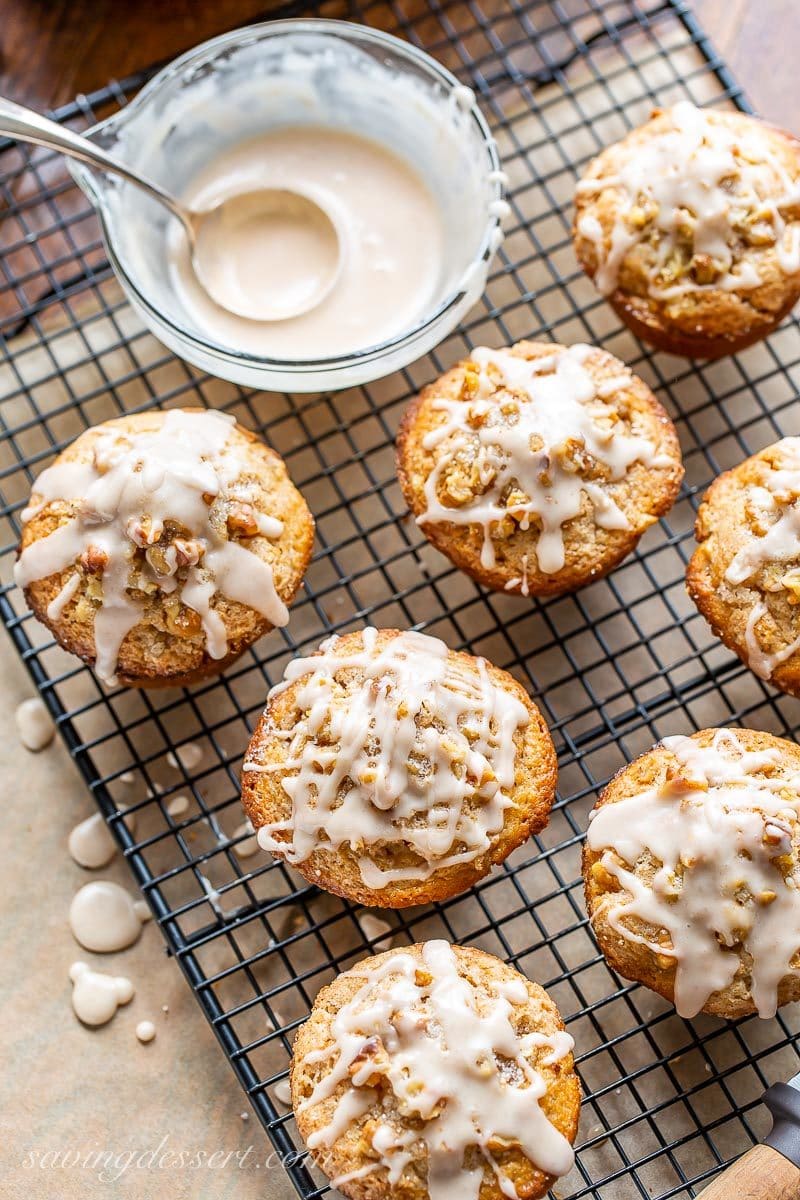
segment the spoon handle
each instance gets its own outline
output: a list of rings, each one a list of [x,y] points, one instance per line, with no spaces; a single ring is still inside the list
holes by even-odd
[[[0,134],[19,140],[36,144],[76,159],[100,170],[119,175],[135,186],[146,192],[163,205],[182,223],[192,244],[194,239],[194,233],[189,216],[174,198],[148,179],[133,171],[93,142],[65,127],[61,126],[37,112],[0,96]]]

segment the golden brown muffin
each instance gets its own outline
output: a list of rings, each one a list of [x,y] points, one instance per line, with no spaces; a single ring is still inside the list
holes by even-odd
[[[510,675],[481,659],[448,650],[442,641],[418,633],[368,629],[325,641],[316,654],[290,662],[282,683],[273,689],[248,749],[242,774],[242,802],[263,848],[288,861],[310,881],[333,893],[364,904],[398,908],[445,899],[468,888],[547,823],[555,792],[557,767],[553,744],[543,719],[523,688]]]
[[[288,622],[287,606],[299,586],[311,555],[315,524],[302,497],[290,481],[283,460],[229,416],[215,411],[181,409],[141,413],[110,420],[83,433],[36,481],[28,508],[22,513],[23,527],[15,576],[32,610],[62,646],[91,664],[104,682],[147,686],[186,684],[220,671],[272,627]]]
[[[603,151],[589,166],[577,188],[573,232],[577,257],[602,294],[637,335],[661,349],[688,357],[713,358],[740,350],[770,333],[800,298],[800,142],[791,135],[742,113],[699,109],[684,101],[667,110],[656,110],[649,121]]]
[[[601,950],[612,968],[627,978],[639,981],[673,1002],[681,1015],[689,1017],[701,1011],[730,1019],[754,1013],[770,1018],[778,1006],[800,996],[800,746],[769,734],[745,729],[708,729],[692,735],[667,738],[623,769],[605,789],[591,815],[583,861],[587,908]]]
[[[551,595],[573,590],[608,573],[633,550],[643,532],[673,505],[683,474],[678,439],[672,423],[648,387],[611,354],[588,346],[522,342],[506,350],[480,349],[421,392],[408,409],[398,434],[398,475],[405,498],[427,538],[458,567],[488,588],[527,595]]]
[[[290,1080],[297,1127],[320,1168],[350,1200],[444,1200],[464,1192],[468,1172],[470,1193],[487,1200],[512,1195],[537,1200],[557,1178],[571,1170],[580,1106],[580,1086],[572,1065],[572,1038],[565,1032],[558,1011],[544,990],[492,955],[476,949],[435,941],[391,950],[362,962],[319,992],[308,1021],[297,1031]]]
[[[789,694],[800,695],[800,477],[800,438],[785,438],[719,476],[706,493],[698,511],[695,534],[699,544],[687,567],[687,589],[716,635],[762,678]]]

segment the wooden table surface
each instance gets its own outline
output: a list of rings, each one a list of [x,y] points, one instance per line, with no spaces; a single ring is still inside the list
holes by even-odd
[[[282,6],[275,0],[169,0],[139,0],[134,5],[113,0],[0,0],[0,93],[35,106],[54,106],[105,84],[112,77],[120,79],[158,61],[168,59],[199,42],[239,24],[265,17]],[[797,0],[695,0],[690,4],[721,54],[726,58],[761,116],[795,130],[800,130],[800,102],[795,86],[800,45],[800,6]]]
[[[0,727],[0,767],[9,804],[0,869],[7,895],[19,898],[19,911],[0,914],[0,956],[17,967],[7,985],[0,1016],[7,1053],[0,1103],[5,1112],[3,1187],[9,1197],[56,1195],[62,1200],[97,1200],[122,1191],[133,1200],[168,1194],[176,1200],[288,1200],[291,1189],[279,1166],[258,1163],[267,1144],[255,1122],[241,1119],[248,1107],[177,969],[165,959],[157,930],[148,928],[136,949],[114,957],[110,968],[135,974],[139,995],[107,1028],[93,1033],[78,1026],[69,1013],[68,964],[77,955],[65,925],[69,899],[85,877],[66,855],[65,842],[70,827],[90,811],[90,800],[62,744],[21,762],[12,720]],[[38,107],[54,106],[178,52],[233,25],[266,16],[277,7],[260,0],[141,0],[134,4],[103,0],[0,0],[0,93]],[[800,132],[800,106],[794,86],[800,41],[799,0],[695,0],[696,13],[763,116]],[[31,1155],[98,1148],[155,1150],[166,1136],[171,1146],[244,1153],[251,1143],[255,1149],[244,1170],[233,1167],[201,1176],[183,1170],[156,1177],[152,1170],[131,1170],[115,1181],[94,1170],[36,1171]],[[8,714],[31,689],[20,663],[7,661],[0,679],[0,702]],[[159,1039],[148,1048],[138,1047],[132,1035],[137,1015],[158,1014],[167,1001],[170,1015],[159,1020]],[[46,896],[28,892],[33,864],[39,864],[50,880]],[[116,862],[102,874],[129,884],[124,863]],[[13,653],[5,643],[2,655],[9,661]],[[404,9],[422,0],[403,0]]]

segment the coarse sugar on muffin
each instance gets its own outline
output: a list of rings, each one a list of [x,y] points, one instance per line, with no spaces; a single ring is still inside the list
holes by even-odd
[[[585,345],[522,342],[505,349],[480,348],[420,393],[406,412],[397,438],[398,474],[405,499],[426,537],[458,567],[488,588],[527,595],[549,595],[570,591],[605,575],[633,550],[644,531],[673,505],[684,472],[674,426],[648,387],[611,354]]]
[[[760,677],[789,694],[800,695],[800,438],[790,436],[764,449],[718,477],[708,489],[699,508],[695,529],[698,545],[687,567],[687,586],[689,594],[718,637]]]
[[[286,860],[311,882],[330,892],[364,904],[401,907],[444,899],[465,890],[547,823],[555,792],[557,768],[552,740],[537,707],[514,678],[480,658],[449,650],[441,640],[418,633],[370,628],[325,640],[317,653],[291,661],[281,684],[273,688],[247,751],[242,774],[242,802],[262,848]]]
[[[794,136],[741,112],[699,109],[686,101],[654,112],[650,120],[601,152],[591,163],[577,187],[573,233],[578,260],[597,287],[636,334],[663,350],[690,357],[713,358],[740,350],[770,333],[800,298],[800,142]]]
[[[610,966],[626,978],[638,981],[674,1002],[679,1013],[689,1018],[701,1011],[731,1019],[755,1013],[764,1018],[773,1016],[778,1006],[800,998],[800,749],[794,742],[750,729],[708,729],[690,736],[668,737],[624,768],[609,784],[591,814],[583,861],[587,905],[594,933]]]
[[[571,1168],[580,1107],[580,1087],[572,1061],[573,1042],[547,992],[498,959],[477,949],[433,941],[388,951],[358,964],[319,992],[308,1020],[297,1032],[290,1075],[291,1093],[297,1126],[319,1167],[349,1200],[402,1197],[406,1200],[449,1200],[462,1194],[492,1200],[510,1196],[535,1200]]]
[[[103,682],[151,686],[189,683],[221,670],[268,630],[288,623],[288,605],[299,587],[311,555],[315,525],[304,500],[290,480],[282,459],[228,415],[216,411],[178,409],[134,414],[111,420],[85,431],[36,480],[23,524],[15,576],[32,610],[62,646],[92,665]]]

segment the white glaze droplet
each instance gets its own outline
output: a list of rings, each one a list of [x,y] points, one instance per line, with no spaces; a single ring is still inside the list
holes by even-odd
[[[290,1085],[288,1080],[281,1080],[275,1085],[274,1092],[274,1096],[280,1103],[288,1108],[292,1108],[291,1092]]]
[[[233,847],[234,851],[239,858],[247,858],[252,856],[258,852],[260,848],[257,837],[250,821],[246,820],[235,829],[233,834],[233,838],[244,837],[244,840]]]
[[[153,1022],[149,1020],[142,1020],[136,1025],[135,1034],[138,1040],[142,1043],[150,1043],[156,1036],[156,1028]]]
[[[176,769],[180,767],[189,772],[200,763],[204,754],[203,747],[196,743],[188,742],[167,754],[167,761],[170,766]]]
[[[175,817],[183,815],[189,808],[189,799],[185,794],[180,794],[172,799],[167,805],[166,810],[170,816]]]
[[[19,704],[15,713],[15,719],[18,732],[22,744],[29,750],[37,752],[43,749],[52,742],[55,734],[55,725],[51,716],[44,703],[38,696],[26,700]]]
[[[130,980],[125,977],[116,977],[92,970],[86,962],[76,961],[71,966],[69,976],[73,984],[72,999],[73,1009],[80,1020],[89,1026],[98,1026],[107,1023],[114,1015],[118,1006],[129,1003],[134,994],[134,987]]]
[[[105,953],[121,950],[134,943],[140,935],[142,923],[150,917],[148,907],[141,901],[137,901],[122,887],[111,881],[99,880],[88,883],[79,889],[72,901],[69,912],[70,927],[75,938],[85,948],[96,952]]]
[[[74,861],[79,865],[88,869],[96,869],[106,865],[114,857],[117,848],[103,815],[98,812],[87,818],[72,829],[68,841],[68,849]]]
[[[361,929],[366,939],[371,942],[376,939],[382,939],[376,942],[373,948],[376,952],[391,948],[392,943],[392,927],[387,921],[380,918],[371,913],[363,913],[358,918]]]

